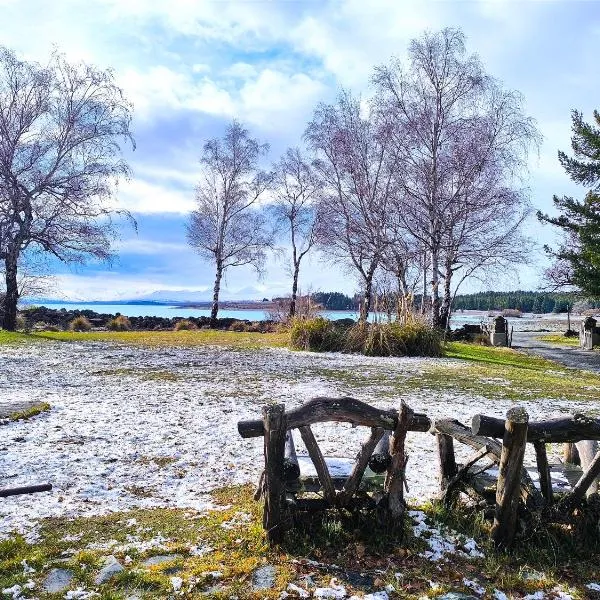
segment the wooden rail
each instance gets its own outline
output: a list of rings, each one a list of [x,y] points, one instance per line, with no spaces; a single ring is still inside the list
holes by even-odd
[[[397,427],[398,411],[378,409],[356,399],[348,397],[337,398],[323,397],[316,397],[301,406],[286,413],[287,427],[291,429],[320,422],[332,421],[337,422],[347,422],[356,425],[379,428],[392,431]],[[242,438],[260,437],[264,435],[264,425],[263,420],[246,420],[238,422],[238,432]],[[424,432],[429,431],[432,422],[426,415],[419,413],[413,413],[409,426],[409,431],[417,431]]]

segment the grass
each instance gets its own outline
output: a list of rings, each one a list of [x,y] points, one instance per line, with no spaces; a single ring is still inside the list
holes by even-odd
[[[410,525],[399,534],[376,525],[370,514],[329,512],[300,519],[280,547],[268,547],[261,524],[262,506],[253,500],[251,486],[223,488],[213,494],[215,508],[202,513],[180,509],[143,509],[75,519],[57,518],[43,520],[38,541],[30,545],[17,535],[0,543],[0,590],[23,584],[32,579],[36,586],[34,596],[53,598],[38,591],[49,570],[56,567],[70,569],[75,576],[71,588],[96,589],[101,600],[117,600],[134,593],[143,598],[166,598],[173,594],[172,576],[181,577],[184,598],[208,598],[275,599],[292,582],[306,588],[306,575],[317,585],[328,586],[333,576],[345,587],[348,594],[364,594],[393,584],[402,598],[413,599],[436,596],[448,590],[469,593],[463,578],[476,579],[485,589],[489,598],[497,588],[508,594],[531,592],[560,585],[577,599],[586,598],[584,585],[597,580],[598,544],[584,548],[566,544],[564,553],[552,554],[546,537],[526,542],[523,550],[511,555],[495,554],[487,544],[487,525],[465,509],[450,513],[433,504],[423,507],[430,522],[476,536],[479,545],[486,548],[486,558],[472,558],[458,554],[449,555],[447,561],[432,562],[421,555],[428,546],[426,539],[414,537]],[[253,571],[267,564],[276,568],[276,583],[272,590],[252,591],[251,584]],[[93,579],[108,555],[115,556],[126,568],[104,585],[96,586]],[[143,565],[144,561],[155,555],[170,556],[172,560],[150,567]],[[530,578],[532,572],[539,572],[542,577]],[[26,565],[35,571],[26,574]]]
[[[45,411],[50,410],[51,406],[45,402],[40,402],[29,408],[9,414],[8,419],[12,421],[26,420],[38,415]]]
[[[566,337],[561,334],[549,334],[538,338],[542,341],[565,346],[574,347],[579,347],[579,337]]]
[[[206,345],[224,346],[245,349],[255,349],[269,347],[283,347],[287,346],[289,335],[285,333],[234,332],[218,330],[203,329],[192,331],[128,331],[56,332],[47,331],[32,333],[8,332],[0,330],[0,345],[4,344],[23,343],[35,341],[55,340],[66,342],[92,341],[109,342],[154,348],[167,347],[186,347]]]
[[[352,394],[375,389],[378,397],[396,398],[409,391],[464,393],[492,399],[514,399],[596,400],[600,394],[600,375],[589,373],[581,374],[576,370],[564,367],[552,361],[506,348],[489,347],[457,342],[445,345],[444,357],[456,359],[458,362],[432,361],[417,371],[396,372],[392,371],[358,369],[354,367],[332,369],[315,367],[312,371],[315,375],[342,385],[347,388],[344,393]]]

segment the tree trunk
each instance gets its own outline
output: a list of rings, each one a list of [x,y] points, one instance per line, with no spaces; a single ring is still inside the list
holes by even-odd
[[[359,321],[363,323],[367,322],[371,306],[372,298],[372,283],[373,275],[369,273],[365,279],[365,289],[363,303],[362,301],[360,312]]]
[[[294,265],[293,279],[291,299],[289,311],[289,319],[291,319],[295,316],[296,312],[297,293],[298,287],[299,269],[300,265],[299,262],[295,262]]]
[[[440,327],[447,330],[449,323],[452,299],[451,292],[451,282],[452,274],[451,265],[446,264],[445,267],[443,298],[440,314]]]
[[[431,320],[433,328],[441,328],[440,311],[439,282],[439,257],[437,251],[433,251],[431,255],[432,278],[431,281]]]
[[[426,311],[426,299],[428,288],[427,275],[428,271],[427,266],[427,254],[425,250],[423,253],[423,266],[422,264],[423,272],[423,283],[421,303],[421,314],[425,315]]]
[[[4,311],[2,327],[6,330],[11,331],[15,331],[16,327],[17,305],[19,294],[17,279],[17,257],[16,253],[12,252],[5,258],[5,275],[6,291],[3,307]]]
[[[216,328],[217,322],[217,317],[219,306],[219,298],[222,275],[223,275],[223,266],[221,262],[217,262],[216,274],[215,279],[213,295],[213,301],[210,318],[210,328]]]

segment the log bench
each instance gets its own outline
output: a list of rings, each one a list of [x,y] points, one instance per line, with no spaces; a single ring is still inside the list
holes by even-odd
[[[415,413],[403,402],[398,411],[379,409],[356,399],[348,397],[339,398],[315,397],[298,408],[287,411],[282,403],[264,406],[262,419],[238,422],[238,431],[243,438],[262,437],[264,446],[264,468],[255,497],[264,499],[263,525],[269,542],[277,544],[293,522],[293,513],[297,510],[319,510],[330,508],[345,510],[368,507],[377,510],[377,514],[400,532],[405,511],[404,492],[407,457],[404,446],[407,431],[429,431],[431,423],[426,415]],[[343,457],[324,457],[311,429],[311,425],[320,422],[342,422],[369,428],[370,432],[354,460]],[[297,456],[292,430],[297,430],[309,456]]]

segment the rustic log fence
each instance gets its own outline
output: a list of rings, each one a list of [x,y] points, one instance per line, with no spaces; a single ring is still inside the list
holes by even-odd
[[[270,542],[279,542],[283,534],[292,524],[294,510],[320,510],[324,508],[353,509],[367,505],[377,510],[381,518],[401,532],[405,508],[404,495],[406,463],[405,438],[408,431],[427,432],[431,426],[430,420],[423,414],[415,413],[402,402],[399,411],[377,409],[361,401],[349,397],[339,398],[317,397],[294,410],[286,411],[282,404],[265,406],[262,420],[239,421],[237,429],[243,438],[263,436],[265,464],[256,495],[264,498],[263,524]],[[370,434],[360,448],[351,471],[343,476],[333,476],[330,472],[330,465],[322,453],[310,426],[320,422],[344,422],[370,428]],[[317,475],[317,481],[310,477],[301,478],[298,458],[291,433],[294,428],[298,430]],[[382,493],[377,498],[361,487],[367,468],[373,466],[373,474],[385,474]]]
[[[289,412],[279,403],[265,407],[262,420],[239,421],[238,429],[243,438],[264,437],[265,466],[256,495],[264,498],[264,525],[269,541],[278,542],[293,522],[294,510],[312,511],[329,508],[350,510],[367,507],[392,526],[400,526],[405,512],[404,492],[407,461],[405,442],[407,431],[430,432],[436,436],[440,473],[441,500],[450,507],[461,492],[484,506],[493,507],[492,539],[498,548],[508,548],[513,544],[521,516],[542,516],[547,520],[561,521],[575,508],[581,507],[589,496],[598,492],[597,483],[600,476],[600,420],[579,414],[540,421],[530,421],[525,409],[518,407],[509,410],[505,419],[476,414],[470,428],[455,419],[439,419],[433,423],[426,415],[414,412],[402,402],[399,410],[381,410],[353,398],[332,398],[318,397]],[[327,422],[345,422],[370,428],[370,434],[362,445],[350,472],[331,474],[332,458],[323,455],[311,429],[312,423]],[[297,456],[292,433],[292,429],[298,429],[317,476],[303,475],[302,457]],[[564,444],[565,453],[562,465],[550,465],[547,453],[547,443]],[[571,489],[555,491],[552,476],[558,471],[567,478]],[[461,464],[456,461],[455,442],[471,447],[473,451]],[[528,443],[532,444],[536,461],[535,468],[524,468],[525,449]],[[581,469],[568,464],[580,461]],[[375,488],[380,493],[369,495]]]

